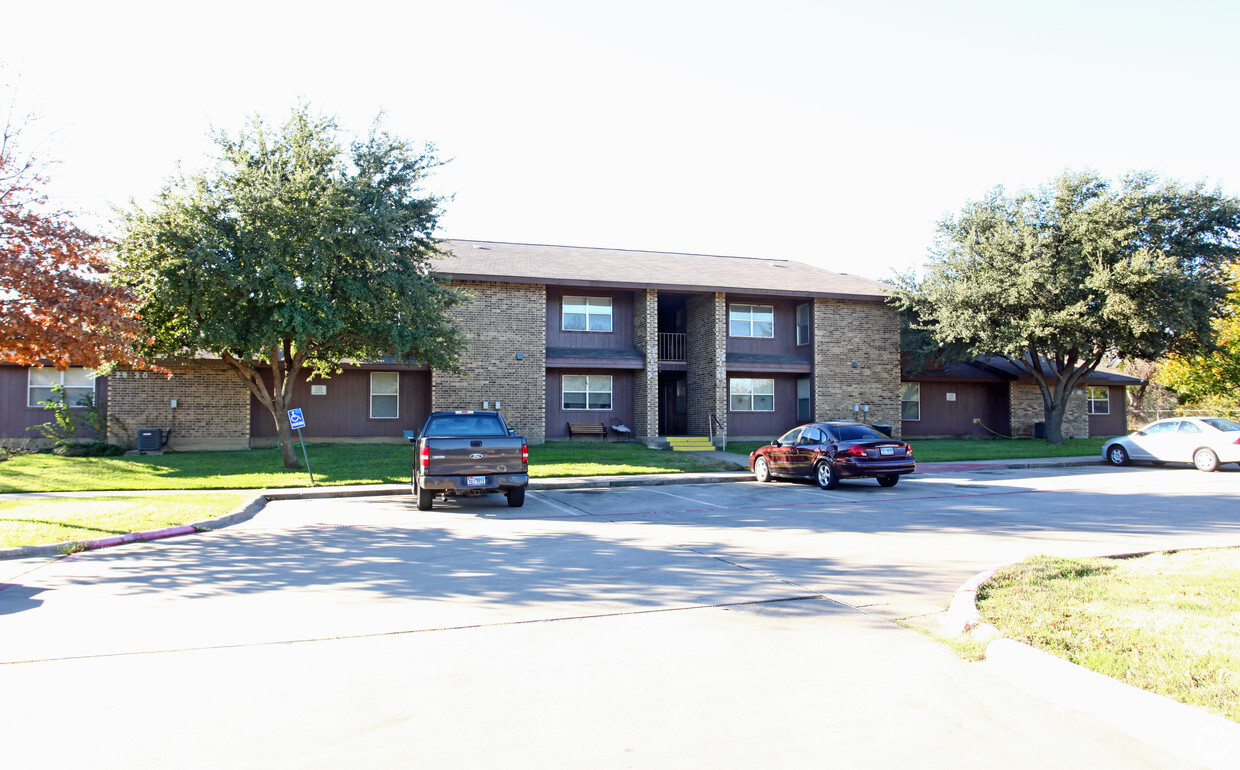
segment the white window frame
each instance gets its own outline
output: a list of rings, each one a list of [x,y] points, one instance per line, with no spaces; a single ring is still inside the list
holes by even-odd
[[[900,387],[901,415],[902,421],[920,421],[921,413],[921,402],[920,383],[916,382],[901,382]],[[905,404],[916,404],[916,417],[905,417]],[[908,395],[915,395],[915,398],[907,398]]]
[[[1087,414],[1092,415],[1110,415],[1110,388],[1106,386],[1087,386],[1086,392],[1087,408]],[[1103,398],[1098,398],[1095,393],[1100,390],[1103,394]],[[1097,408],[1100,403],[1104,408],[1100,410]]]
[[[370,397],[369,408],[370,419],[386,420],[393,419],[399,419],[400,411],[400,372],[393,372],[371,371],[369,380],[370,388],[369,393]],[[395,415],[376,416],[374,407],[376,397],[388,398],[395,397]],[[376,375],[390,375],[395,377],[395,392],[376,391]]]
[[[65,401],[71,409],[83,409],[77,401],[88,392],[93,397],[96,393],[95,372],[85,367],[71,367],[64,371],[48,368],[29,367],[28,372],[27,395],[27,407],[32,408],[42,408],[38,402],[47,400],[51,393],[51,386],[60,385],[64,390]],[[81,385],[65,385],[66,375],[71,374],[80,375],[80,380],[90,380],[89,386]],[[46,396],[35,398],[35,389],[48,392]],[[45,381],[35,383],[36,376]]]
[[[729,378],[729,412],[775,412],[775,382],[773,378]],[[765,397],[769,399],[769,407],[759,405],[759,399]],[[744,402],[737,399],[748,399],[748,408],[743,407]]]
[[[563,411],[614,411],[614,380],[612,375],[586,374],[563,374],[561,378],[561,406]],[[567,393],[579,393],[584,395],[585,407],[567,405],[566,397]],[[591,406],[592,397],[607,393],[607,406]],[[576,387],[569,389],[568,384],[569,378],[583,378],[584,389]]]
[[[576,333],[614,333],[613,301],[611,297],[596,297],[575,295],[561,297],[561,330]],[[571,305],[584,308],[584,312],[574,312],[573,315],[584,315],[585,329],[570,329],[567,325],[568,307]],[[592,329],[593,319],[603,317],[607,318],[607,329]]]
[[[810,344],[812,335],[811,332],[813,315],[811,303],[798,303],[795,308],[796,345],[801,346]],[[802,309],[804,309],[806,317],[804,323],[802,323],[801,316]]]
[[[775,320],[774,307],[770,305],[764,305],[737,303],[729,306],[728,331],[730,337],[743,338],[773,339],[775,335]],[[770,334],[759,334],[755,331],[759,324],[765,324],[769,323]],[[734,324],[747,324],[749,333],[735,333]],[[769,321],[765,317],[759,320],[754,317],[759,313],[763,316],[769,315]]]

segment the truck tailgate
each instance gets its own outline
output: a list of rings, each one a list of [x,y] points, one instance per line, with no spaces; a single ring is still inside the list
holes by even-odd
[[[428,475],[463,475],[467,476],[503,473],[522,473],[525,469],[522,460],[523,439],[507,437],[484,437],[480,438],[425,438],[425,445],[429,450],[429,463],[424,472]]]

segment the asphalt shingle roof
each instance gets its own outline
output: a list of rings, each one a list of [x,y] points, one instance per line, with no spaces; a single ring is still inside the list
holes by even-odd
[[[455,240],[444,242],[451,256],[436,262],[433,269],[438,273],[458,280],[476,280],[609,288],[653,288],[672,291],[720,291],[769,295],[816,296],[879,301],[890,291],[887,285],[859,276],[837,273],[790,260],[577,247]]]

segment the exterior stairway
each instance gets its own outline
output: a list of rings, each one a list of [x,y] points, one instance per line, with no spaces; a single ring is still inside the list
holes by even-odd
[[[715,451],[716,448],[708,437],[676,437],[670,436],[665,439],[670,444],[672,451]]]

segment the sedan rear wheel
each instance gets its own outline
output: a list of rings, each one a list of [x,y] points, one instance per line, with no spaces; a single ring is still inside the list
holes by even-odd
[[[838,485],[838,477],[829,461],[822,461],[817,464],[815,468],[815,479],[820,489],[829,490],[835,489]]]
[[[754,463],[754,472],[756,480],[763,483],[771,481],[772,477],[767,460],[762,457],[758,457]]]
[[[1107,451],[1107,458],[1110,463],[1117,466],[1123,466],[1128,465],[1130,461],[1129,456],[1123,446],[1117,444],[1110,447]]]
[[[1220,464],[1217,454],[1209,448],[1200,448],[1193,454],[1193,463],[1198,470],[1205,472],[1212,472],[1218,470]]]
[[[884,475],[876,477],[879,485],[883,487],[893,487],[899,482],[899,475]]]

